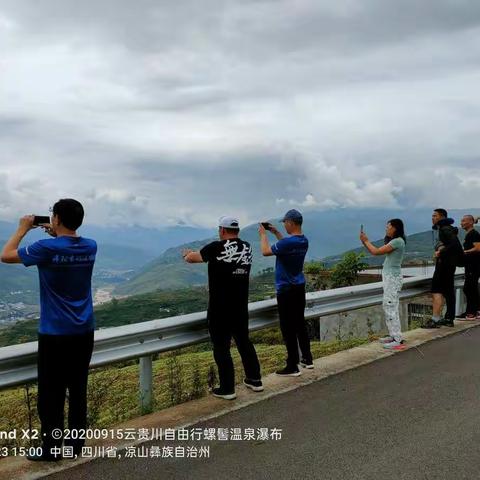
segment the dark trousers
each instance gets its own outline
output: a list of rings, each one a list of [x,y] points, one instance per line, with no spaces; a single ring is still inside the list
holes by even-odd
[[[64,407],[67,389],[69,394],[68,428],[76,430],[85,429],[87,425],[87,391],[88,369],[92,353],[94,336],[93,331],[86,334],[74,335],[56,335],[38,334],[38,412],[40,420],[44,454],[49,455],[51,447],[61,447],[63,439],[52,436],[52,430],[57,429],[64,430]],[[74,453],[79,453],[85,440],[65,440],[65,445],[74,447]]]
[[[287,350],[287,367],[296,369],[299,362],[299,354],[298,347],[299,345],[303,359],[308,362],[312,362],[312,356],[310,348],[310,340],[308,335],[304,313],[306,304],[305,293],[305,285],[293,285],[287,290],[277,294],[277,300],[280,324],[282,334]]]
[[[456,301],[454,281],[456,268],[455,265],[444,264],[437,261],[432,281],[432,293],[440,293],[445,297],[446,307],[445,319],[452,320],[456,317]]]
[[[480,268],[469,268],[468,265],[465,269],[465,281],[463,290],[465,294],[467,302],[466,313],[475,315],[479,309],[479,288],[478,284],[480,277]]]
[[[232,314],[229,312],[216,313],[208,311],[208,326],[213,348],[214,358],[218,368],[220,388],[228,392],[233,392],[235,388],[235,379],[233,362],[230,351],[231,339],[233,338],[242,361],[246,378],[253,380],[261,380],[261,375],[259,361],[254,347],[249,337],[248,322],[248,312],[241,314]]]

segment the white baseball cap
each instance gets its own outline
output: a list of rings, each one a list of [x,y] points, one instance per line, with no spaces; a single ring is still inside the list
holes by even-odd
[[[219,227],[235,229],[240,229],[239,222],[239,221],[236,217],[230,216],[221,216],[219,220]]]

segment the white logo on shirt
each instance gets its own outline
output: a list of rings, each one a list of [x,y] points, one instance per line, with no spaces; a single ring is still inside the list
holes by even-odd
[[[239,245],[237,242],[228,240],[224,245],[224,250],[219,257],[215,257],[218,261],[222,261],[228,263],[236,262],[242,265],[251,265],[252,261],[252,250],[251,246],[247,246],[247,244],[243,244],[242,252],[238,250]]]

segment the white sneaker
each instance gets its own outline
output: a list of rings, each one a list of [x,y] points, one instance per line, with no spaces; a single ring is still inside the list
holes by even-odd
[[[405,347],[404,343],[393,340],[393,341],[386,343],[383,344],[383,348],[385,349],[396,350],[404,349]]]
[[[304,368],[309,369],[313,369],[314,367],[313,361],[311,362],[310,363],[303,359],[302,358],[298,364]]]
[[[383,344],[389,343],[395,340],[394,339],[392,336],[386,336],[381,338],[378,341]]]

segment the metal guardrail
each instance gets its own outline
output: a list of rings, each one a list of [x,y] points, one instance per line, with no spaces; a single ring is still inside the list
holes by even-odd
[[[143,412],[151,410],[152,401],[152,354],[169,351],[207,341],[209,337],[207,326],[206,311],[99,330],[95,331],[95,342],[90,368],[98,367],[138,358],[140,359],[140,407]],[[318,318],[324,316],[382,304],[383,291],[381,282],[369,284],[308,293],[305,315],[307,319]],[[0,348],[0,389],[11,387],[35,381],[37,377],[37,341]],[[250,330],[254,331],[278,325],[277,305],[276,298],[249,304]],[[404,279],[403,288],[400,297],[403,301],[429,292],[431,277],[422,276]],[[462,279],[463,275],[457,275],[457,281]]]

